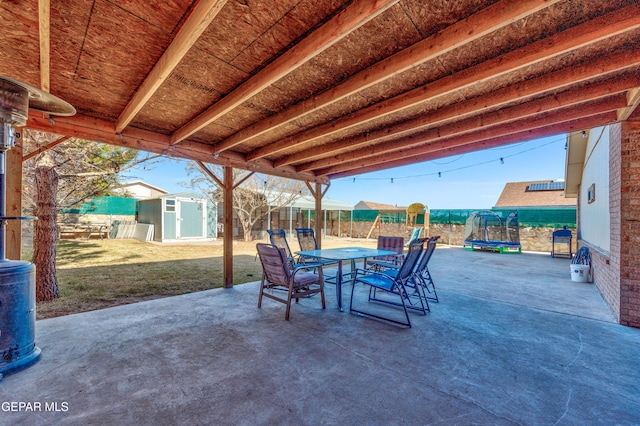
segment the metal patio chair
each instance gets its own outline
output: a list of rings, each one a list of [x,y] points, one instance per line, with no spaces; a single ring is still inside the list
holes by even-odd
[[[410,295],[419,297],[423,299],[426,311],[431,312],[428,303],[430,301],[438,303],[439,301],[432,277],[428,267],[429,262],[435,250],[437,241],[441,236],[434,236],[426,239],[422,239],[427,245],[423,250],[410,278],[406,283],[406,287]],[[390,263],[379,262],[375,265],[379,270],[383,270],[385,274],[396,277],[398,271],[398,267]]]
[[[379,236],[377,242],[377,249],[395,251],[396,255],[379,256],[367,261],[365,266],[368,268],[376,268],[381,263],[397,265],[401,265],[404,258],[403,252],[404,250],[404,237],[383,236]]]
[[[424,298],[427,305],[427,310],[429,310],[428,305],[428,301],[430,301],[438,303],[439,301],[434,283],[428,267],[429,262],[435,250],[437,241],[441,236],[434,236],[427,239],[427,246],[424,250],[417,264],[409,284],[413,284],[417,287],[420,287],[422,291],[422,297]]]
[[[321,267],[317,268],[318,274],[308,272],[302,268],[292,269],[290,262],[283,250],[274,245],[268,244],[258,243],[256,247],[263,270],[258,303],[258,308],[261,308],[262,300],[263,296],[286,304],[285,321],[289,319],[292,298],[298,303],[299,299],[311,296],[319,293],[321,296],[322,309],[326,309],[326,305],[324,291],[324,281]],[[286,290],[287,294],[286,299],[277,295],[277,293],[269,290]]]
[[[298,241],[301,251],[318,250],[317,242],[313,228],[295,228]],[[315,257],[301,256],[299,262],[302,263],[306,263],[310,262],[314,264],[320,264],[324,266],[335,265],[338,263],[333,260],[320,259]],[[332,284],[336,282],[336,277],[326,278],[326,282],[332,283]]]
[[[382,271],[377,271],[369,269],[356,269],[350,300],[350,312],[367,317],[378,319],[411,328],[411,322],[409,317],[408,310],[422,312],[425,316],[427,311],[423,303],[423,299],[419,296],[415,302],[411,292],[407,289],[406,285],[410,279],[421,254],[425,239],[416,239],[410,244],[409,251],[399,269],[391,269],[396,271],[393,276]],[[383,304],[402,307],[406,321],[397,320],[391,317],[369,311],[365,311],[354,308],[354,293],[358,282],[369,287],[368,301]]]

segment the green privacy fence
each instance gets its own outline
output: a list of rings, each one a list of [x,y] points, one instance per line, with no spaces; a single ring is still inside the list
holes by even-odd
[[[92,214],[115,215],[136,215],[136,199],[123,197],[111,196],[106,196],[93,199],[87,202],[82,204],[79,208],[62,210],[61,213],[70,214]]]
[[[499,213],[502,217],[506,217],[510,212],[515,211],[518,213],[518,219],[520,227],[551,228],[561,228],[564,226],[571,228],[576,228],[576,208],[523,208],[521,209],[492,209],[492,211]],[[453,224],[464,225],[469,215],[474,212],[483,210],[479,209],[471,210],[438,210],[430,210],[430,223],[435,224]]]
[[[353,222],[374,222],[378,214],[378,210],[353,210]],[[382,223],[405,223],[406,219],[406,214],[403,212],[384,212],[380,214],[380,219]],[[340,211],[340,221],[347,222],[351,220],[351,211]],[[309,215],[312,221],[315,217],[315,210],[303,210],[301,213],[305,221]],[[337,220],[338,211],[327,211],[327,220]]]
[[[571,228],[576,228],[576,208],[523,208],[521,209],[492,209],[492,211],[499,213],[505,218],[512,211],[517,211],[520,226],[554,228],[560,228],[564,226]],[[429,222],[433,224],[453,224],[464,225],[467,219],[471,213],[487,209],[435,209],[430,211]],[[353,222],[374,222],[379,213],[377,210],[353,210]],[[406,213],[402,212],[383,212],[379,214],[381,223],[406,223]],[[351,212],[341,212],[341,221],[349,221],[351,218]],[[424,224],[424,215],[418,215],[416,219],[416,224]]]

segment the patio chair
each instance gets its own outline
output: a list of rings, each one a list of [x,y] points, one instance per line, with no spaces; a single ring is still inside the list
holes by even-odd
[[[441,236],[434,236],[427,239],[427,246],[423,251],[422,255],[416,266],[414,273],[410,282],[410,284],[414,284],[421,287],[422,291],[422,295],[424,298],[428,308],[428,301],[432,301],[438,303],[439,301],[431,274],[428,268],[429,262],[435,250],[437,241]]]
[[[321,266],[317,268],[318,274],[308,272],[303,269],[292,269],[290,262],[283,250],[274,245],[268,244],[258,243],[256,247],[263,270],[258,303],[258,308],[261,308],[262,300],[263,296],[280,302],[286,304],[285,321],[289,319],[292,298],[298,303],[299,299],[319,293],[321,296],[322,309],[326,309],[324,290],[324,283]],[[286,299],[278,296],[275,292],[268,291],[277,289],[286,290],[287,294]]]
[[[317,250],[318,248],[313,228],[295,228],[298,241],[301,251]],[[310,262],[314,264],[320,264],[324,266],[337,264],[337,261],[315,258],[316,257],[301,256],[299,262],[302,263],[306,263]],[[333,278],[327,278],[326,281],[331,283],[335,283],[335,277]]]
[[[288,244],[285,231],[281,229],[277,231],[271,230],[267,231],[269,236],[270,242],[273,245],[285,251],[285,256],[289,259],[292,268],[295,268],[301,266],[299,256],[294,256]]]
[[[368,268],[380,268],[380,264],[385,264],[400,265],[404,258],[403,252],[404,250],[404,240],[402,237],[384,236],[379,236],[377,242],[377,249],[386,250],[391,250],[396,252],[396,255],[379,256],[367,261],[365,266]]]
[[[409,301],[413,301],[416,297],[423,299],[424,309],[430,313],[429,301],[438,303],[439,301],[433,280],[428,267],[428,263],[435,250],[437,242],[440,236],[435,236],[425,239],[418,239],[413,241],[426,241],[427,247],[423,248],[419,259],[415,266],[411,276],[405,285],[409,295]],[[379,263],[377,266],[386,274],[393,277],[397,276],[398,270],[398,266],[388,263]]]
[[[411,327],[411,323],[408,312],[409,309],[421,312],[426,315],[426,311],[422,298],[417,297],[418,307],[412,298],[412,294],[408,292],[406,285],[409,280],[420,257],[424,243],[424,239],[417,239],[412,242],[408,252],[401,266],[393,276],[386,273],[368,269],[357,269],[352,288],[350,303],[350,312],[367,317],[378,319],[402,326]],[[358,283],[369,287],[368,301],[395,306],[402,307],[406,321],[398,320],[388,316],[354,308],[353,304],[355,289]]]

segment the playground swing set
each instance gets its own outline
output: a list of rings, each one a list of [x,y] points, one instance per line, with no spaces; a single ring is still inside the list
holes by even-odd
[[[510,212],[506,217],[502,217],[499,213],[491,211],[480,211],[471,213],[466,221],[465,230],[465,237],[463,247],[466,250],[472,251],[477,249],[508,254],[517,254],[521,253],[521,246],[519,238],[519,231],[518,216],[517,212]]]

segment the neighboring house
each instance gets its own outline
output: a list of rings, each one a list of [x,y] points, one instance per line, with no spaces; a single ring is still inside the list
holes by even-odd
[[[356,210],[368,210],[389,211],[406,211],[407,207],[387,204],[372,202],[363,200],[356,204],[353,209]]]
[[[517,182],[510,182],[506,184],[493,209],[514,209],[535,207],[538,208],[576,208],[576,203],[575,199],[565,198],[564,190],[565,188],[565,182],[561,180],[547,180],[543,181]]]
[[[130,196],[134,198],[147,198],[156,197],[168,194],[168,191],[162,189],[140,180],[128,182],[122,184],[114,190],[115,193]]]

